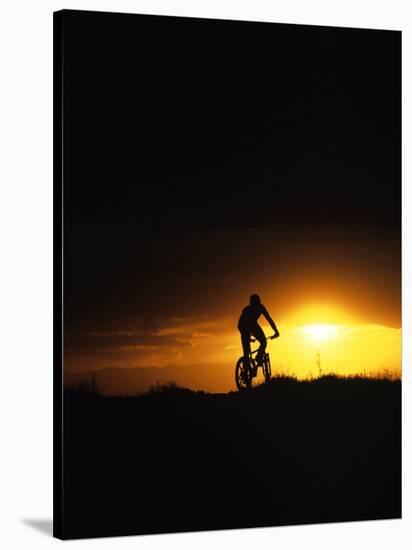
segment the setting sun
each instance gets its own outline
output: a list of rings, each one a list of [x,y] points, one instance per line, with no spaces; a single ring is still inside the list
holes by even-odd
[[[336,336],[338,332],[338,326],[331,324],[310,324],[302,327],[303,333],[312,340],[322,341],[323,340],[328,340]]]

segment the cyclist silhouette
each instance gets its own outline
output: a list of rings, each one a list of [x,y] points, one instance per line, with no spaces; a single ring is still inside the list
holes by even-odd
[[[238,329],[241,334],[241,339],[243,350],[243,354],[248,367],[250,366],[249,360],[250,352],[250,339],[252,335],[260,344],[256,358],[257,365],[261,366],[266,347],[266,338],[264,333],[257,321],[261,314],[264,316],[273,330],[274,332],[274,337],[279,337],[279,332],[275,323],[264,306],[261,302],[260,297],[256,294],[252,294],[250,297],[250,304],[243,309],[238,322]]]

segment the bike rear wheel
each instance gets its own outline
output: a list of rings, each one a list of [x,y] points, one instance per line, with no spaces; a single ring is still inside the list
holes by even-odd
[[[247,366],[243,356],[237,362],[235,372],[235,377],[236,385],[239,391],[251,388],[252,382],[252,375],[251,368]]]

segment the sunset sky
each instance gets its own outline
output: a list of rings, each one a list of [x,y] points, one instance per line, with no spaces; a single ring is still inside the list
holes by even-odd
[[[234,365],[242,351],[236,322],[251,293],[258,293],[279,327],[280,338],[269,343],[273,370],[303,377],[318,374],[315,356],[319,350],[322,371],[344,374],[389,369],[400,373],[401,337],[400,33],[391,32],[153,17],[69,16],[65,19],[64,178],[64,373],[84,372],[101,368],[167,367],[181,383],[214,391],[232,390]],[[266,334],[271,329],[262,321]]]

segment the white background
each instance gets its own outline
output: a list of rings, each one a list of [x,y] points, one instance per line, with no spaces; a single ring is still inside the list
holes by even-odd
[[[405,217],[405,212],[411,212],[412,193],[407,190],[407,133],[411,126],[411,113],[409,109],[410,73],[406,68],[412,61],[411,19],[407,1],[355,0],[285,0],[281,2],[257,0],[73,1],[65,3],[42,0],[33,1],[9,0],[0,10],[0,370],[0,547],[7,549],[37,549],[64,544],[74,548],[136,547],[147,549],[183,549],[233,546],[237,548],[271,548],[340,549],[347,548],[402,549],[411,548],[407,538],[412,516],[410,460],[411,392],[411,291],[406,283],[411,280],[411,225]],[[168,535],[60,542],[46,533],[52,514],[52,25],[52,11],[69,8],[140,13],[151,13],[236,19],[393,29],[403,30],[404,198],[403,326],[404,420],[404,514],[401,520]],[[42,531],[27,522],[41,521]]]

